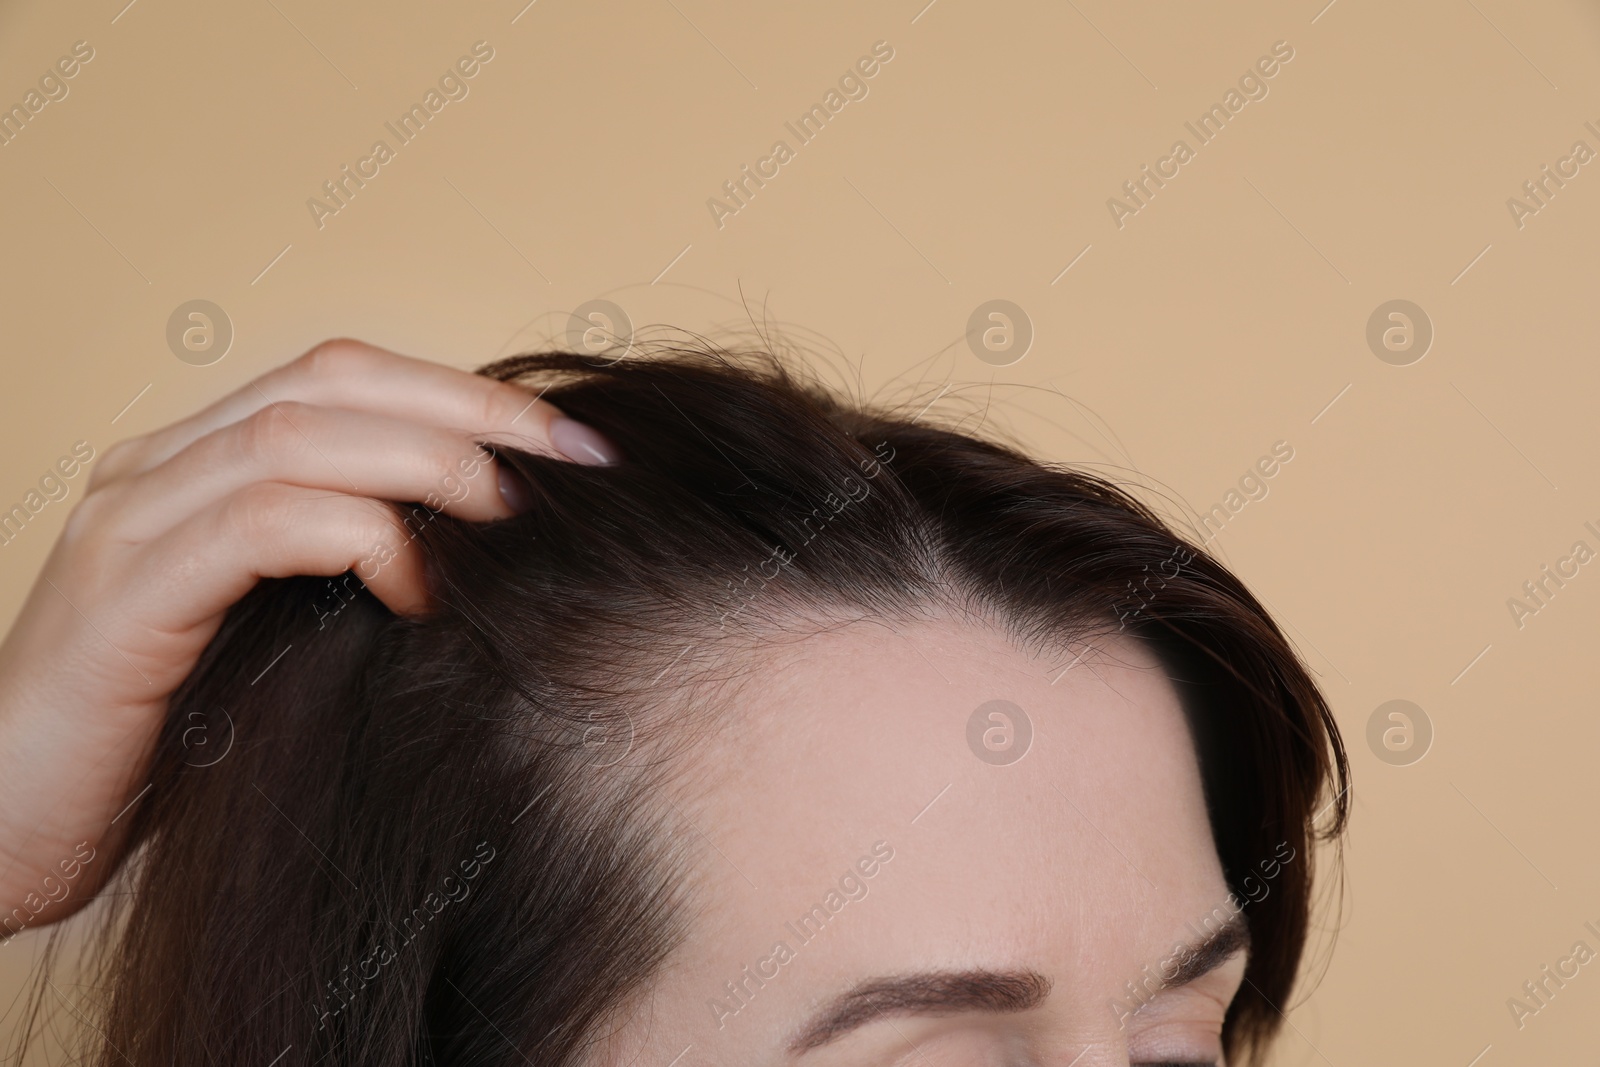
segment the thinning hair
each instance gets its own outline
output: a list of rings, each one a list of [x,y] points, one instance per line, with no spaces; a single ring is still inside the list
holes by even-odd
[[[670,845],[656,795],[698,722],[716,713],[704,694],[740,685],[740,663],[800,620],[849,617],[916,618],[941,610],[1002,627],[1022,646],[1064,650],[1072,640],[1123,631],[1148,643],[1178,686],[1195,738],[1215,845],[1233,891],[1285,845],[1294,850],[1270,894],[1244,904],[1253,940],[1245,980],[1224,1021],[1230,1063],[1260,1052],[1279,1025],[1307,939],[1314,839],[1341,833],[1346,817],[1346,756],[1323,695],[1267,611],[1232,573],[1125,490],[1094,474],[1039,462],[1010,447],[840,398],[771,354],[669,345],[611,364],[563,351],[508,357],[480,372],[536,391],[618,443],[626,460],[599,468],[506,448],[498,457],[531,485],[536,506],[513,518],[477,525],[407,504],[435,608],[423,618],[397,618],[357,583],[309,577],[263,581],[235,607],[174,700],[153,761],[151,791],[130,815],[132,858],[121,872],[85,1061],[103,1065],[271,1064],[292,1042],[294,1062],[326,1064],[577,1065],[682,940],[693,912],[688,857]],[[221,709],[234,725],[234,751],[214,767],[185,761],[184,729]],[[596,757],[595,734],[629,739],[620,763]]]

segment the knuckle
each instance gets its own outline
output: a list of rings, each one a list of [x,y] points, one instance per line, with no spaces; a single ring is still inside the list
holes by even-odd
[[[462,481],[456,470],[453,460],[447,455],[441,454],[434,457],[430,463],[430,470],[428,494],[442,506],[445,502],[452,501],[459,498]]]
[[[279,526],[286,503],[283,491],[270,483],[254,483],[232,494],[223,505],[221,517],[223,528],[229,535],[241,538],[256,539],[264,532]]]
[[[366,347],[354,339],[341,337],[325,340],[314,346],[296,361],[302,371],[310,377],[336,376],[351,373],[365,363]]]
[[[482,425],[492,427],[505,427],[518,419],[518,426],[528,430],[537,424],[531,417],[537,405],[533,404],[536,395],[520,387],[507,383],[495,383],[494,387],[485,391],[482,401]]]
[[[90,474],[87,486],[91,489],[104,485],[118,478],[127,470],[137,466],[137,442],[142,439],[136,438],[117,441],[104,450],[90,469]]]
[[[76,502],[69,512],[61,535],[64,543],[70,545],[80,544],[89,536],[103,529],[112,500],[112,490],[108,488],[96,488],[90,490]]]
[[[429,485],[432,491],[450,500],[455,500],[466,494],[464,488],[468,485],[483,467],[486,456],[470,442],[454,440],[441,443],[440,447],[433,451],[429,460]]]
[[[132,461],[141,444],[143,439],[138,437],[124,439],[114,442],[101,453],[97,469],[109,468],[114,469]]]
[[[264,406],[237,424],[236,441],[240,452],[247,457],[284,452],[299,446],[304,441],[296,423],[305,421],[309,406],[293,401],[282,401]]]
[[[310,419],[314,417],[318,410],[317,405],[294,399],[287,399],[272,402],[268,407],[286,419],[291,426],[304,427]]]

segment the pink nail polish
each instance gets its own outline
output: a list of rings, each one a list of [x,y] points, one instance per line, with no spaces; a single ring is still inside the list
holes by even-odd
[[[565,456],[574,462],[591,465],[608,465],[620,462],[621,454],[614,444],[592,427],[565,416],[558,416],[550,425],[550,437],[552,445]]]
[[[531,489],[526,482],[517,472],[502,464],[497,469],[497,482],[502,499],[514,513],[521,514],[531,510],[535,503]]]

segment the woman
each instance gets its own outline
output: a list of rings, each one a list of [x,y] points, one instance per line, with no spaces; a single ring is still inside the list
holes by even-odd
[[[608,365],[565,353],[508,358],[472,376],[348,341],[329,342],[186,421],[108,451],[0,655],[0,760],[4,761],[1,904],[24,927],[61,919],[103,886],[123,856],[98,995],[87,1004],[86,1058],[96,1063],[681,1065],[1217,1064],[1259,1054],[1279,1026],[1307,935],[1313,838],[1338,836],[1345,820],[1345,756],[1324,699],[1277,627],[1237,579],[1115,486],[948,430],[839,401],[762,355],[668,348]],[[45,981],[35,1009],[60,1011],[58,987]]]

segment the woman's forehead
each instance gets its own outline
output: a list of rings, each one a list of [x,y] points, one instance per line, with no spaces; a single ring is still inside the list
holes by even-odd
[[[895,851],[871,884],[897,903],[874,920],[887,944],[914,936],[919,926],[1021,945],[1071,926],[1079,948],[1106,928],[1074,921],[1080,907],[1099,914],[1207,911],[1227,891],[1212,842],[1200,773],[1176,691],[1135,640],[1116,637],[1063,674],[1060,662],[1029,655],[995,631],[947,622],[833,630],[802,649],[791,649],[730,713],[697,762],[702,770],[678,814],[695,824],[690,839],[710,842],[698,864],[727,916],[780,911],[844,877],[876,841]]]
[[[1104,1006],[1107,997],[1230,914],[1228,890],[1212,841],[1199,771],[1178,695],[1148,651],[1130,637],[1107,639],[1064,673],[1063,660],[1027,654],[995,630],[946,621],[845,627],[785,647],[698,752],[692,786],[675,797],[673,814],[695,856],[694,919],[651,995],[657,1019],[677,1018],[672,1040],[715,1042],[784,1032],[826,992],[869,976],[933,972],[1042,974],[1059,1004]],[[768,975],[757,997],[728,992],[749,974]],[[726,1015],[738,1009],[737,1034],[729,1038]]]

